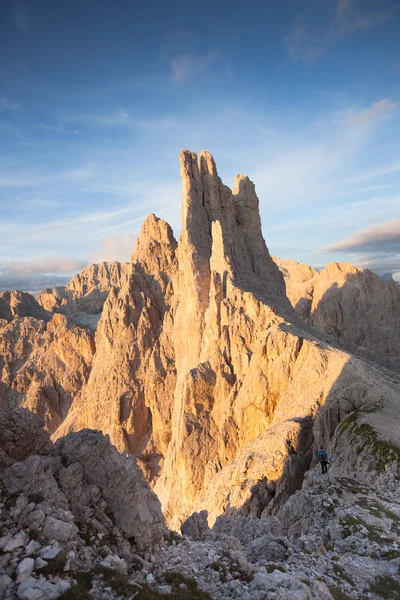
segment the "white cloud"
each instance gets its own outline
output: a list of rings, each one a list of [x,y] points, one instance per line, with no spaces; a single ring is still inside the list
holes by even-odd
[[[51,287],[65,284],[75,272],[79,271],[87,265],[88,261],[72,258],[58,257],[40,257],[35,259],[25,260],[0,259],[0,290],[15,289],[36,292],[47,287]]]
[[[354,6],[352,0],[337,0],[336,9],[331,19],[327,19],[323,26],[319,22],[318,29],[312,26],[315,8],[310,6],[301,14],[297,15],[293,22],[291,30],[284,38],[284,43],[286,44],[289,58],[296,61],[314,62],[327,51],[330,46],[336,43],[344,36],[358,30],[365,30],[386,23],[392,17],[392,12],[378,10],[367,12],[359,12]]]
[[[392,255],[400,252],[400,220],[392,220],[378,224],[356,231],[347,237],[319,250],[320,253],[333,252],[346,252],[365,251],[377,253],[382,253]]]
[[[103,261],[119,261],[123,262],[129,260],[135,248],[136,242],[136,236],[127,232],[126,234],[118,234],[110,235],[100,241],[98,251],[87,254],[90,261],[97,263]]]

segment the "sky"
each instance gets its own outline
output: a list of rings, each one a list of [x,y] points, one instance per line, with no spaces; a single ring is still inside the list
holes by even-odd
[[[199,5],[182,0],[135,2],[131,0],[1,0],[0,15],[0,289],[15,288],[32,291],[63,283],[87,264],[104,260],[129,260],[143,219],[151,212],[168,221],[179,236],[180,222],[179,152],[183,148],[211,151],[223,182],[231,187],[236,173],[247,174],[257,186],[264,235],[271,254],[320,267],[331,261],[348,262],[400,278],[400,3],[396,0],[246,0],[203,0]]]

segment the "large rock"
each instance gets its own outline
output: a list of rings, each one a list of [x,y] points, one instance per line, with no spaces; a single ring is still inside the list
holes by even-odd
[[[24,409],[11,409],[0,413],[0,472],[5,467],[28,458],[31,454],[46,456],[53,453],[54,449],[49,436],[47,432],[43,430],[44,421],[41,417],[30,412]]]
[[[86,568],[92,565],[93,550],[99,550],[101,539],[109,552],[120,552],[128,559],[132,551],[148,556],[162,543],[166,528],[159,501],[150,488],[134,458],[121,455],[109,442],[109,438],[98,431],[84,430],[61,439],[54,445],[50,441],[47,433],[41,430],[46,442],[42,447],[35,446],[33,440],[40,441],[40,431],[37,426],[40,418],[21,409],[7,413],[26,417],[20,432],[31,443],[24,447],[24,451],[17,447],[14,438],[2,439],[5,453],[19,457],[1,473],[0,502],[7,504],[9,510],[0,512],[0,527],[4,534],[0,541],[0,548],[4,553],[17,551],[21,546],[26,546],[25,557],[39,552],[42,560],[54,560],[60,553],[63,558],[71,549],[73,561],[80,548],[80,563],[75,561],[75,565],[84,564]],[[47,540],[51,543],[47,550],[32,540],[27,546],[28,532],[43,541]],[[30,576],[25,567],[31,565],[30,559],[21,568],[21,582]],[[24,458],[30,450],[34,452],[46,451],[47,455],[32,454]],[[88,546],[93,544],[93,549],[81,548],[86,544],[78,534],[84,537]]]
[[[50,540],[57,540],[62,542],[66,542],[73,537],[78,533],[78,528],[73,523],[69,523],[53,517],[49,516],[45,520],[42,531],[42,535],[46,538]]]
[[[98,487],[106,500],[115,518],[117,524],[128,538],[132,540],[140,551],[150,550],[162,541],[164,532],[166,531],[159,501],[145,480],[133,457],[126,458],[110,445],[108,437],[104,436],[99,432],[88,430],[79,431],[57,441],[57,449],[66,468],[78,462],[82,467],[85,479],[89,484]],[[75,481],[71,479],[67,488],[65,477],[62,484],[67,497],[73,496]]]

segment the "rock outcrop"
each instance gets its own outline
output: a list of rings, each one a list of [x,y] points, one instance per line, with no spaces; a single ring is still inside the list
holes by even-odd
[[[94,335],[90,329],[80,327],[60,314],[55,314],[49,322],[29,316],[14,318],[11,322],[0,321],[0,408],[5,409],[11,407],[22,406],[45,418],[47,428],[52,433],[59,427],[65,418],[74,399],[89,376],[93,356],[95,352]]]
[[[54,446],[46,432],[39,427],[41,419],[23,409],[13,409],[0,414],[0,434],[2,458],[0,476],[0,502],[9,502],[12,511],[0,511],[1,526],[0,549],[4,552],[0,558],[0,571],[12,574],[19,562],[17,574],[28,568],[28,563],[22,555],[40,557],[48,562],[34,560],[29,570],[37,575],[44,574],[50,561],[58,558],[61,575],[80,568],[90,569],[103,557],[115,553],[131,564],[136,555],[149,556],[161,543],[167,531],[159,502],[146,481],[134,458],[122,456],[110,443],[108,437],[97,431],[84,430],[61,439]],[[26,598],[18,586],[17,598]],[[30,586],[35,588],[39,580],[34,578]],[[48,598],[45,593],[31,597]],[[14,561],[17,557],[25,562]]]
[[[116,261],[114,262],[102,262],[98,264],[92,264],[85,268],[71,279],[67,286],[62,286],[54,288],[49,288],[38,294],[36,298],[37,302],[47,311],[52,312],[58,312],[71,315],[78,312],[87,313],[93,315],[101,313],[105,301],[111,288],[119,286],[124,273],[130,271],[130,263],[121,263]]]
[[[47,321],[51,318],[51,314],[38,303],[32,295],[28,293],[15,290],[10,290],[12,291],[0,292],[0,323],[2,319],[8,322],[12,321],[16,317],[33,317],[38,319]]]
[[[44,419],[29,411],[19,409],[0,412],[0,472],[15,462],[19,462],[25,460],[31,455],[46,456],[51,454],[53,447],[48,434],[43,428],[44,424]]]
[[[332,340],[337,342],[350,351],[391,368],[398,370],[400,366],[400,286],[392,279],[383,280],[367,269],[361,269],[345,263],[330,263],[319,273],[307,265],[273,257],[284,275],[287,294],[298,315],[308,323],[332,336]]]
[[[86,427],[99,428],[108,433],[115,447],[134,455],[160,498],[169,524],[175,528],[195,510],[208,510],[210,523],[221,513],[261,515],[276,511],[302,483],[303,475],[314,459],[315,445],[330,441],[337,426],[353,409],[379,405],[382,418],[373,425],[397,442],[393,429],[384,429],[388,419],[399,419],[395,400],[400,387],[385,374],[334,346],[299,318],[287,298],[283,276],[269,254],[263,238],[254,186],[247,177],[236,176],[233,192],[220,181],[213,158],[205,151],[198,156],[186,150],[181,155],[182,199],[182,230],[178,245],[168,224],[152,215],[144,222],[129,272],[121,273],[119,285],[110,289],[96,332],[96,351],[91,372],[55,437]]]

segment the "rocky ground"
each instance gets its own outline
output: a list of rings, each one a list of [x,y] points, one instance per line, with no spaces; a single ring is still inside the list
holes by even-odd
[[[101,433],[88,430],[71,434],[54,445],[40,426],[40,418],[20,409],[1,413],[0,425],[0,598],[7,600],[113,600],[125,598],[140,600],[181,599],[294,600],[399,599],[400,595],[400,499],[398,464],[394,462],[375,475],[374,484],[365,485],[365,475],[354,473],[343,474],[335,464],[327,475],[320,474],[318,466],[307,472],[302,488],[289,498],[276,514],[259,519],[243,515],[218,517],[212,529],[208,528],[206,511],[194,514],[182,525],[182,536],[168,531],[164,524],[159,502],[148,486],[134,459],[120,455]]]

